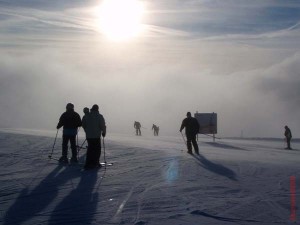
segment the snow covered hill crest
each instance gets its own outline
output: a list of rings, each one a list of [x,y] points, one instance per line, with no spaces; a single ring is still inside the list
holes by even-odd
[[[250,224],[299,224],[299,187],[300,143],[293,143],[294,150],[284,150],[284,143],[276,141],[223,139],[215,142],[205,138],[199,138],[200,156],[187,154],[181,136],[175,137],[140,137],[125,135],[109,135],[105,140],[106,152],[106,160],[115,164],[99,170],[82,170],[85,154],[84,148],[80,152],[80,165],[61,165],[55,160],[49,160],[48,156],[51,151],[54,140],[53,136],[37,136],[0,132],[1,145],[0,150],[1,163],[0,178],[0,224],[7,225],[28,224],[32,225],[87,224],[107,225],[112,224],[163,225]],[[297,202],[293,209],[291,198],[291,177],[295,177],[296,197]],[[53,158],[59,158],[61,153],[61,139],[58,139],[54,149]],[[296,221],[291,221],[294,208]],[[85,140],[80,137],[79,145]]]

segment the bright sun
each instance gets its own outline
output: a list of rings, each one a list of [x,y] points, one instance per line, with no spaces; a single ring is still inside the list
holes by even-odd
[[[99,25],[102,32],[110,39],[118,41],[121,40],[129,39],[136,36],[141,32],[142,28],[141,19],[144,12],[144,7],[142,3],[137,0],[104,0],[100,7],[99,14]]]

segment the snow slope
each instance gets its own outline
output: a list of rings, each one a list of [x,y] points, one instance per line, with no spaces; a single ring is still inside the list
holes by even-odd
[[[19,224],[38,225],[51,224],[70,224],[74,225],[85,224],[143,224],[160,225],[253,224],[299,224],[298,220],[294,223],[290,221],[291,208],[290,193],[290,176],[296,176],[296,203],[299,207],[300,143],[291,143],[295,150],[283,150],[284,143],[276,141],[222,139],[214,143],[211,139],[199,138],[200,156],[187,155],[181,136],[171,137],[137,136],[109,134],[105,140],[106,150],[106,160],[115,164],[99,170],[83,171],[80,165],[61,166],[57,161],[47,159],[54,142],[55,132],[44,136],[20,134],[4,131],[0,134],[1,145],[0,150],[1,163],[0,176],[0,223],[4,225]],[[55,146],[53,157],[60,158],[61,139],[59,137]],[[84,150],[80,150],[80,162],[84,162]],[[79,138],[80,145],[85,138]]]

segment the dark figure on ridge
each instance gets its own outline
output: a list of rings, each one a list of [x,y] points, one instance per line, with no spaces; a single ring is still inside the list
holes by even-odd
[[[136,121],[134,123],[134,127],[136,130],[136,134],[137,136],[141,136],[141,128],[140,130],[141,126],[140,122]]]
[[[291,139],[292,139],[292,135],[291,131],[288,126],[285,126],[285,130],[284,135],[286,137],[287,147],[284,149],[288,149],[291,150],[292,149],[290,145]]]
[[[154,124],[153,123],[152,129],[154,132],[154,136],[158,136],[159,131],[159,127]]]
[[[187,112],[187,118],[184,119],[180,128],[180,133],[185,127],[185,131],[187,139],[187,143],[188,153],[192,154],[192,145],[193,145],[195,153],[198,154],[199,154],[199,150],[198,145],[196,139],[196,135],[198,134],[199,130],[199,124],[197,120],[197,119],[192,117],[190,112]]]
[[[106,126],[104,118],[99,112],[99,107],[95,104],[91,109],[89,113],[87,113],[83,116],[82,123],[82,127],[83,127],[86,134],[86,139],[88,143],[87,153],[86,156],[86,160],[84,168],[87,169],[97,168],[101,167],[100,161],[101,151],[101,134],[103,138],[104,138],[106,134]]]
[[[68,142],[70,141],[71,146],[72,154],[71,162],[78,162],[77,156],[76,141],[76,137],[78,130],[78,129],[82,124],[81,119],[78,113],[74,111],[74,106],[71,102],[66,105],[66,112],[63,113],[60,118],[57,126],[57,130],[63,127],[63,134],[62,151],[62,155],[60,159],[58,160],[61,162],[68,163]]]

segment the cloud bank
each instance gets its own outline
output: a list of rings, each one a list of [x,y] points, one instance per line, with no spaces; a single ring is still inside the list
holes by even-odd
[[[148,13],[143,22],[148,31],[135,40],[123,43],[114,43],[104,39],[96,29],[94,9],[99,2],[91,1],[82,6],[82,1],[49,2],[43,6],[44,1],[27,1],[1,2],[0,16],[2,20],[0,44],[1,53],[0,68],[0,122],[0,127],[12,127],[54,129],[60,115],[68,102],[73,102],[77,111],[82,115],[82,109],[97,103],[106,119],[110,132],[133,132],[133,122],[138,119],[145,128],[151,128],[153,123],[160,125],[162,134],[176,134],[187,111],[218,112],[219,136],[239,136],[242,129],[244,136],[282,136],[283,125],[289,125],[296,137],[300,130],[297,115],[299,111],[299,60],[300,56],[299,41],[299,4],[295,1],[289,1],[283,5],[275,1],[254,1],[250,3],[245,1],[202,1],[160,1],[159,3],[147,2]]]

